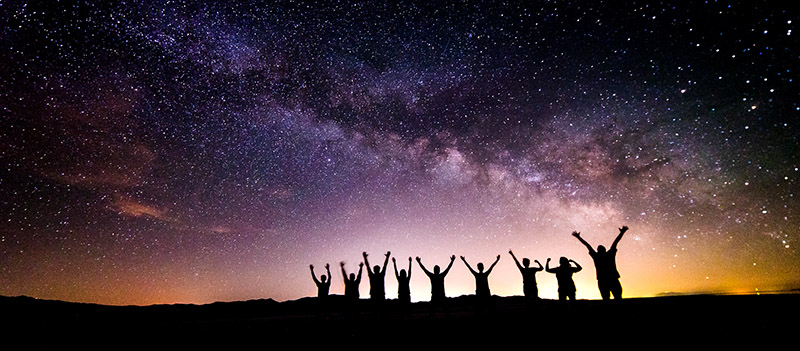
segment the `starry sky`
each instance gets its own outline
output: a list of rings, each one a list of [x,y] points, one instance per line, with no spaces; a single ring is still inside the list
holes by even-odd
[[[366,250],[374,266],[389,249],[404,269],[409,256],[420,256],[429,269],[463,254],[473,266],[503,256],[489,279],[493,294],[522,295],[521,277],[507,251],[542,262],[566,256],[584,265],[575,276],[578,298],[599,299],[592,262],[585,248],[569,234],[576,229],[592,244],[609,246],[623,224],[631,228],[619,245],[617,260],[625,296],[656,296],[667,293],[752,293],[800,287],[800,219],[798,211],[800,90],[795,81],[800,64],[796,13],[776,1],[708,1],[538,1],[514,2],[342,2],[132,1],[112,4],[89,1],[2,1],[0,14],[0,294],[110,304],[198,303],[266,298],[284,301],[317,294],[307,266],[314,264],[319,275],[327,262],[334,268],[331,293],[343,294],[340,260],[352,273]],[[474,278],[458,259],[446,280],[448,297],[474,293]],[[428,300],[430,283],[414,262],[411,281],[412,301]],[[557,298],[555,276],[542,272],[537,275],[541,297]],[[387,298],[397,297],[396,278],[386,275]],[[369,286],[365,275],[360,294],[368,296]]]

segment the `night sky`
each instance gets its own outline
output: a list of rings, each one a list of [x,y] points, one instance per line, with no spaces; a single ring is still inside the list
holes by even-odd
[[[544,262],[564,256],[583,264],[584,271],[575,275],[578,299],[599,299],[591,257],[570,232],[578,230],[592,244],[609,246],[623,224],[631,228],[620,243],[617,259],[625,297],[704,292],[751,293],[800,287],[799,137],[800,90],[794,80],[800,67],[798,16],[781,1],[638,1],[634,2],[534,1],[516,3],[364,2],[324,5],[296,1],[262,3],[155,1],[110,5],[92,1],[2,1],[0,13],[0,294],[107,304],[198,303],[265,298],[289,300],[317,294],[307,266],[322,274],[326,262],[334,268],[332,294],[344,293],[338,261],[354,272],[364,250],[376,265],[389,250],[405,269],[409,256],[420,256],[427,267],[447,265],[450,255],[464,255],[472,265],[503,256],[489,279],[493,295],[522,295],[522,278],[507,251]],[[447,296],[474,294],[474,278],[458,259],[446,279]],[[430,282],[414,262],[411,288],[413,301],[430,299]],[[538,272],[540,297],[557,298],[555,275]],[[386,276],[387,298],[398,296],[393,273]],[[368,296],[366,273],[360,295]]]

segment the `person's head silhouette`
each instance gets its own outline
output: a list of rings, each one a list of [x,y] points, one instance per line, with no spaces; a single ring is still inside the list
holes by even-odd
[[[321,275],[320,280],[323,283],[325,283],[327,279],[326,275]]]
[[[606,248],[602,245],[599,245],[597,249],[597,252],[600,253],[604,253],[606,252]]]
[[[483,263],[479,263],[478,262],[477,267],[479,271],[479,272],[483,272],[484,268],[484,267]]]
[[[401,269],[399,275],[402,278],[406,278],[407,274],[405,269]]]
[[[559,263],[560,261],[560,265],[565,266],[569,266],[569,260],[565,257],[561,257]]]
[[[439,274],[440,272],[440,267],[437,265],[435,265],[434,268],[434,273]]]
[[[530,260],[527,258],[523,258],[522,262],[524,267],[528,268],[530,265]]]
[[[374,274],[378,274],[381,273],[380,268],[380,266],[379,265],[375,265],[373,269],[374,273]]]
[[[354,281],[355,279],[355,275],[354,273],[350,273],[349,277],[351,281]]]

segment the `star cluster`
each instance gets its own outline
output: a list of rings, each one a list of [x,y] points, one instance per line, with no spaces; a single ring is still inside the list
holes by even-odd
[[[590,243],[609,245],[621,225],[632,228],[620,245],[618,260],[626,296],[652,296],[667,292],[751,292],[798,287],[800,272],[797,202],[799,93],[794,80],[798,66],[797,14],[780,3],[767,1],[643,2],[419,2],[248,2],[140,1],[111,4],[78,1],[28,2],[0,3],[0,120],[0,294],[116,304],[192,303],[271,297],[283,301],[315,294],[307,266],[345,261],[352,272],[364,250],[377,257],[390,249],[404,267],[408,256],[421,256],[425,263],[445,265],[451,253],[486,262],[501,253],[504,257],[490,279],[495,295],[521,295],[521,279],[506,251],[541,261],[566,255],[590,268],[589,255],[569,233],[578,229]],[[472,293],[472,276],[457,262],[447,282],[449,296]],[[592,271],[575,275],[579,298],[598,298]],[[416,267],[412,275],[412,298],[427,300],[429,284]],[[540,295],[555,298],[555,277],[539,273]],[[334,270],[332,293],[342,293],[341,275]],[[387,291],[396,295],[394,277],[388,276]]]

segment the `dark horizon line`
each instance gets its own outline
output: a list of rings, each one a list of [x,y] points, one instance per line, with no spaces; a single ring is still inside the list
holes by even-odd
[[[257,302],[272,302],[277,304],[290,303],[303,300],[312,299],[319,299],[315,296],[305,296],[289,300],[278,301],[269,297],[244,300],[216,301],[205,303],[159,303],[146,305],[126,304],[115,305],[92,302],[83,302],[53,299],[46,299],[25,295],[10,296],[4,295],[0,295],[0,299],[29,299],[44,302],[50,302],[111,307],[147,307],[170,306],[207,306],[217,304]],[[707,296],[736,296],[757,295],[800,294],[800,287],[795,288],[777,289],[761,291],[741,292],[709,291],[687,292],[669,292],[659,293],[652,296],[642,297],[632,297],[622,299],[624,300],[635,300],[674,297]],[[492,295],[493,298],[524,298],[524,295],[512,295],[506,296]],[[448,296],[447,299],[457,299],[467,297],[476,296],[473,294],[463,294],[459,296]],[[601,299],[590,299],[582,298],[575,301],[604,301]],[[549,301],[558,301],[558,298],[540,298],[540,300]],[[343,298],[344,294],[329,294],[335,298]],[[412,304],[421,303],[428,303],[428,300],[411,302]],[[360,298],[359,301],[369,302],[370,298]],[[395,301],[398,299],[386,299],[386,301]]]

